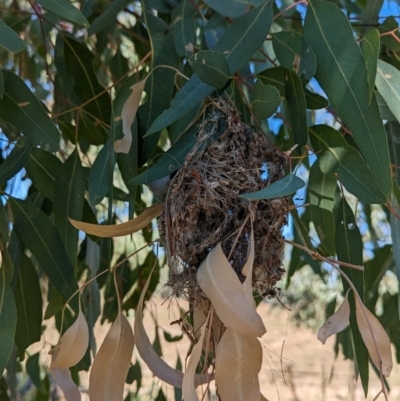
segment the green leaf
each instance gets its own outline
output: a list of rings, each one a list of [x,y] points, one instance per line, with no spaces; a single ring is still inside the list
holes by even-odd
[[[283,31],[272,34],[272,40],[274,51],[282,67],[283,67],[290,71],[293,71],[299,76],[303,75],[309,81],[316,72],[316,58],[308,42],[300,33],[292,31]]]
[[[61,17],[61,18],[79,25],[89,26],[89,23],[81,12],[67,0],[38,0],[36,1],[46,9]]]
[[[322,96],[312,92],[306,88],[303,87],[305,95],[307,107],[307,109],[315,110],[322,109],[328,106],[329,104],[327,100]]]
[[[82,107],[95,122],[98,119],[109,125],[111,118],[111,103],[109,93],[99,83],[93,65],[94,55],[85,45],[65,36],[64,40],[60,39],[57,45],[61,48],[57,50],[61,53],[64,49],[64,54],[65,72],[70,80],[63,83],[68,86],[72,86],[73,91],[79,99],[81,104],[86,104]]]
[[[55,225],[60,235],[71,264],[75,264],[76,260],[78,245],[78,230],[71,225],[68,218],[70,218],[81,221],[84,202],[85,182],[83,169],[77,148],[75,149],[62,166],[56,177],[54,197],[54,217]]]
[[[244,67],[249,60],[261,45],[264,41],[269,31],[272,21],[272,1],[268,0],[261,6],[250,11],[245,15],[237,20],[228,28],[223,36],[216,45],[213,50],[225,56],[229,66],[230,72],[232,74]],[[214,88],[201,81],[198,75],[194,74],[178,93],[172,101],[169,109],[163,111],[155,120],[150,127],[146,135],[147,136],[157,132],[181,118],[190,110],[200,103],[205,97],[213,92]]]
[[[25,165],[29,157],[31,148],[31,144],[30,140],[26,137],[20,137],[14,146],[14,147],[8,156],[5,160],[0,166],[0,186],[4,186],[8,180],[15,176]]]
[[[181,118],[190,110],[200,103],[204,98],[212,93],[216,89],[201,81],[201,80],[195,73],[175,96],[172,101],[169,109],[163,111],[161,115],[157,117],[146,134],[146,137],[157,132]]]
[[[239,195],[241,197],[250,200],[269,199],[287,196],[293,194],[298,190],[305,186],[304,181],[292,173],[279,180],[269,185],[265,188],[261,190],[256,192]]]
[[[282,100],[278,89],[273,86],[269,85],[264,85],[261,80],[257,80],[254,86],[252,103],[251,104],[252,110],[254,114],[259,120],[263,120],[273,115],[276,111],[280,104]]]
[[[27,163],[26,164],[26,169],[29,177],[32,181],[35,187],[45,196],[50,200],[54,200],[54,192],[56,177],[62,166],[61,161],[54,155],[41,149],[33,148]]]
[[[12,124],[21,132],[42,148],[54,152],[59,150],[60,135],[58,130],[47,114],[42,105],[37,98],[26,85],[21,78],[11,72],[3,70],[5,86],[4,96],[0,103],[0,118]]]
[[[352,132],[366,160],[367,164],[374,167],[372,173],[386,197],[390,197],[392,184],[387,142],[375,97],[369,103],[369,91],[365,61],[354,37],[352,28],[343,12],[334,4],[319,0],[310,0],[307,12],[304,29],[304,34],[317,58],[317,66],[316,77],[324,91],[344,122]]]
[[[19,235],[26,246],[30,250],[37,260],[49,279],[66,302],[78,289],[77,283],[74,274],[73,266],[70,263],[64,247],[56,229],[46,214],[26,201],[22,201],[15,199],[11,199],[12,209],[15,221],[14,224]],[[77,311],[78,303],[77,296],[70,302]]]
[[[26,254],[23,254],[18,274],[14,292],[17,311],[17,325],[15,338],[15,342],[19,352],[20,361],[24,360],[25,356],[25,351],[27,347],[35,342],[40,340],[41,334],[42,312],[42,295],[38,277],[31,260]]]
[[[138,175],[128,181],[129,184],[136,185],[145,184],[167,176],[178,170],[183,164],[186,156],[192,149],[196,141],[196,135],[198,131],[198,127],[193,127],[185,133],[174,145],[163,154],[156,163]]]
[[[321,243],[321,245],[326,254],[332,256],[336,255],[335,244],[335,226],[336,222],[334,216],[335,196],[335,192],[337,188],[337,180],[334,174],[324,174],[321,170],[318,160],[313,165],[310,170],[308,189],[310,200],[310,211],[312,220]]]
[[[139,155],[139,167],[147,162],[152,155],[157,145],[160,135],[161,128],[153,133],[157,133],[151,138],[143,138],[156,119],[170,104],[175,84],[175,73],[174,69],[177,69],[179,61],[175,49],[174,38],[171,30],[165,22],[161,19],[156,17],[146,10],[144,14],[145,21],[151,44],[152,56],[151,69],[158,68],[154,70],[147,79],[144,89],[147,95],[147,101],[138,109],[139,134],[138,139]],[[162,68],[163,65],[173,68]]]
[[[379,21],[378,16],[383,4],[384,0],[376,0],[374,1],[370,1],[366,2],[365,7],[362,13],[362,18],[360,24],[361,25],[363,25],[362,31],[366,31],[371,29],[372,26],[378,25]]]
[[[200,78],[205,83],[216,88],[223,88],[231,77],[230,74],[229,66],[225,57],[221,54],[214,51],[202,50],[195,54],[188,60],[193,70]]]
[[[352,210],[344,198],[342,198],[339,207],[336,226],[336,244],[337,256],[340,261],[357,265],[362,265],[363,259],[362,255],[363,249],[362,239],[359,229],[356,224],[355,218]],[[365,395],[367,395],[369,375],[368,364],[368,351],[363,341],[359,331],[355,314],[355,302],[353,292],[349,292],[349,299],[351,311],[350,316],[350,324],[355,350],[355,357]],[[364,272],[349,268],[340,266],[341,270],[350,278],[364,303]],[[344,293],[346,293],[349,288],[347,281],[342,278]]]
[[[249,5],[246,1],[234,0],[204,0],[205,3],[219,14],[225,17],[236,18],[242,16],[245,12]]]
[[[175,336],[173,336],[169,333],[165,331],[163,331],[164,337],[166,341],[172,343],[170,342],[175,342],[179,341],[183,338],[183,334]]]
[[[381,96],[382,96],[390,110],[400,123],[400,112],[399,108],[400,94],[400,71],[393,66],[381,60],[378,60],[378,66],[375,83],[378,90]]]
[[[349,146],[340,133],[331,127],[324,125],[316,125],[309,129],[312,144],[315,151],[321,159],[320,164],[322,172],[327,173],[331,173],[338,172],[339,179],[349,192],[356,196],[363,202],[372,204],[375,203],[381,204],[387,201],[386,197],[378,186],[371,171],[357,150]]]
[[[379,33],[377,29],[372,29],[374,30],[369,31],[367,35],[362,39],[361,44],[361,48],[365,61],[367,69],[367,76],[369,91],[369,100],[370,102],[374,92],[378,58],[380,53],[380,38]]]
[[[109,4],[105,11],[97,18],[93,22],[88,30],[88,35],[97,34],[109,25],[115,22],[116,17],[118,13],[124,9],[132,0],[115,0]]]
[[[109,190],[109,175],[110,171],[109,167],[110,153],[108,143],[106,143],[97,156],[90,171],[89,180],[88,190],[89,194],[89,201],[92,206],[94,206],[101,202],[102,200],[107,194]]]
[[[9,51],[14,53],[18,53],[25,49],[26,46],[25,43],[13,29],[8,26],[0,19],[0,46]]]
[[[0,372],[2,374],[8,362],[14,345],[14,337],[16,329],[17,319],[17,312],[13,293],[9,285],[4,283],[0,276],[0,339],[1,337],[0,346]]]
[[[10,242],[9,227],[9,221],[7,213],[4,205],[2,201],[0,199],[0,240],[4,243]]]
[[[37,388],[38,389],[42,390],[43,388],[43,382],[41,381],[40,374],[40,365],[39,367],[40,352],[37,353],[29,356],[26,362],[26,372],[28,373],[29,377],[32,382]]]
[[[189,58],[194,52],[195,41],[196,19],[197,11],[195,6],[198,1],[182,0],[172,13],[172,22],[173,20],[172,28],[175,40],[175,46],[178,56]]]
[[[306,102],[302,84],[299,77],[294,73],[290,71],[285,71],[285,92],[287,107],[287,111],[291,125],[291,127],[294,137],[295,144],[298,144],[300,152],[307,143],[308,139],[308,132],[306,108]]]

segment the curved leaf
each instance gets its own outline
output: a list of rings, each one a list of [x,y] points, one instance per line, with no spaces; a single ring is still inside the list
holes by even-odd
[[[378,369],[382,369],[382,373],[385,377],[389,377],[393,366],[390,340],[386,332],[376,317],[362,304],[357,296],[355,297],[356,303],[356,310],[357,322],[361,335],[370,355],[371,359]],[[378,349],[377,353],[376,345]]]
[[[55,152],[59,150],[60,135],[58,130],[35,95],[31,91],[24,82],[24,81],[15,74],[9,71],[3,70],[4,84],[4,97],[0,101],[0,118],[14,125],[20,131],[31,139],[36,144],[49,151]]]
[[[392,183],[387,141],[375,96],[369,101],[369,91],[366,65],[360,49],[354,37],[351,25],[342,11],[332,3],[320,0],[310,0],[304,26],[304,34],[318,60],[316,75],[318,81],[344,122],[352,132],[366,160],[367,164],[374,167],[372,173],[383,193],[389,198],[391,193]]]
[[[265,188],[261,190],[256,192],[239,195],[240,197],[251,200],[268,199],[282,197],[290,195],[294,193],[298,190],[305,186],[305,182],[294,174],[289,174],[283,178],[269,185]]]
[[[377,64],[380,51],[380,39],[379,32],[377,29],[373,29],[368,32],[366,36],[362,39],[361,44],[361,48],[366,64],[368,75],[367,75],[369,90],[369,99],[370,101],[374,92],[375,85],[375,81],[377,69]]]
[[[125,380],[129,371],[134,345],[134,338],[131,327],[127,319],[120,311],[117,317],[106,336],[99,350],[94,359],[89,378],[89,396],[91,401],[116,400],[122,400],[123,396]]]
[[[274,86],[268,85],[264,85],[261,80],[257,80],[256,84],[254,86],[253,97],[251,105],[252,110],[255,116],[260,120],[268,118],[275,113],[280,104],[282,99],[278,90]]]
[[[159,216],[163,208],[163,204],[157,204],[159,205],[154,205],[146,209],[137,217],[125,223],[114,225],[100,225],[81,222],[71,219],[69,219],[72,225],[79,230],[84,231],[85,233],[104,238],[108,238],[122,236],[131,234],[140,230],[147,226],[155,217]]]
[[[14,345],[14,339],[17,322],[17,312],[13,293],[9,285],[4,283],[4,282],[0,277],[0,339],[1,337],[0,346],[0,372],[2,374],[8,362]]]
[[[236,401],[259,400],[261,399],[258,375],[261,369],[262,361],[262,348],[257,338],[249,336],[236,332],[232,329],[228,328],[223,335],[217,347],[216,352],[215,370],[216,374],[216,384],[222,400]]]
[[[66,400],[67,401],[81,401],[81,395],[78,387],[72,379],[71,375],[71,371],[68,369],[63,369],[56,367],[52,370],[51,374],[55,382],[62,391]]]
[[[3,20],[0,20],[0,46],[9,51],[14,53],[18,53],[22,51],[26,47],[25,43],[14,30],[4,23]]]
[[[206,259],[200,266],[197,272],[197,280],[200,287],[210,300],[218,316],[225,326],[243,334],[260,337],[267,332],[261,318],[256,311],[247,296],[245,290],[223,252],[220,242],[216,247],[211,250]]]
[[[342,331],[346,328],[349,323],[350,313],[350,305],[348,299],[348,291],[346,296],[342,303],[338,309],[334,314],[330,316],[324,324],[318,331],[317,337],[324,345],[327,339],[327,338]]]
[[[61,337],[57,345],[52,351],[52,361],[49,369],[51,370],[55,368],[66,369],[75,365],[82,359],[86,352],[89,341],[89,334],[88,325],[85,317],[81,310],[80,310],[76,320],[66,331]]]

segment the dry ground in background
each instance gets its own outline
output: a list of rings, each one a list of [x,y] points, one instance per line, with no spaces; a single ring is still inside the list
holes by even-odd
[[[262,393],[270,401],[357,401],[365,400],[360,383],[354,384],[354,373],[352,363],[344,360],[342,354],[335,360],[333,348],[334,338],[329,339],[324,346],[316,339],[316,333],[308,329],[295,326],[290,320],[290,312],[284,309],[272,308],[267,303],[261,303],[258,308],[267,328],[267,333],[261,341],[264,349],[264,362],[260,377]],[[163,299],[159,296],[154,296],[148,305],[157,316],[159,326],[174,335],[181,334],[178,325],[171,326],[169,322],[178,318],[177,303],[171,302],[168,310],[168,301],[162,305]],[[173,389],[169,386],[161,383],[156,379],[153,383],[153,374],[143,365],[142,370],[143,378],[142,387],[139,393],[138,401],[152,401],[156,396],[160,385],[170,401],[174,400]],[[160,334],[163,356],[170,365],[175,366],[178,352],[184,362],[189,342],[185,338],[178,342],[168,344],[164,339],[161,329]],[[400,401],[400,366],[395,366],[389,379],[391,390],[389,401]],[[379,390],[381,384],[373,371],[370,372],[370,388],[367,400],[372,401]],[[155,328],[149,312],[145,312],[145,322],[150,339],[154,339]],[[109,325],[102,326],[98,325],[96,332],[99,346],[107,332]],[[57,341],[57,334],[54,330],[51,335],[47,334],[45,339],[54,345]],[[85,373],[82,377],[82,390],[87,389],[88,377]],[[49,357],[43,352],[45,365]],[[83,401],[87,401],[88,397],[84,394]],[[133,323],[132,315],[128,319]],[[377,400],[384,400],[383,395]],[[133,383],[132,390],[136,388]]]

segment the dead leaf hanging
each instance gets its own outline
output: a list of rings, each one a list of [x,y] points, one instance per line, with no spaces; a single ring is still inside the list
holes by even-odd
[[[137,217],[125,223],[114,225],[101,225],[86,223],[74,220],[70,218],[69,220],[74,227],[90,235],[94,235],[99,237],[106,238],[116,237],[128,235],[138,231],[147,226],[155,217],[159,216],[163,208],[162,203],[157,205],[154,205],[146,209]]]
[[[203,343],[209,317],[209,315],[204,323],[200,328],[201,334],[197,342],[194,346],[192,350],[186,370],[183,377],[182,389],[183,397],[185,401],[200,401],[196,393],[194,384],[195,378],[195,374],[197,366],[199,362],[203,347]]]
[[[324,324],[318,331],[317,337],[324,345],[327,339],[327,338],[331,336],[340,332],[346,328],[349,322],[350,314],[350,307],[348,299],[348,291],[342,303],[338,309],[334,314],[330,316]]]
[[[197,272],[197,280],[200,287],[210,300],[218,316],[225,326],[243,334],[260,337],[267,332],[261,318],[254,308],[236,274],[230,265],[222,250],[220,242],[216,247],[212,249],[206,259],[200,266]]]
[[[391,349],[390,340],[386,332],[378,320],[361,302],[357,296],[355,296],[356,304],[356,317],[359,330],[370,355],[371,359],[378,369],[382,368],[382,373],[385,377],[389,377],[393,366]],[[379,353],[376,351],[375,340],[377,345]]]
[[[51,373],[54,380],[57,385],[63,393],[66,401],[81,401],[81,394],[77,385],[72,381],[71,373],[69,369],[62,369],[58,367],[54,367]]]
[[[158,378],[171,385],[178,388],[182,388],[183,373],[171,367],[156,353],[145,330],[143,322],[143,310],[144,298],[151,280],[151,272],[143,288],[139,301],[135,316],[134,331],[136,340],[135,343],[139,354],[149,368]],[[211,379],[206,375],[196,375],[196,384],[202,384],[207,382]]]
[[[114,145],[114,149],[116,153],[128,153],[130,149],[132,141],[131,127],[137,112],[141,99],[147,78],[131,86],[131,93],[124,105],[121,113],[121,117],[123,126],[122,129],[124,136],[122,139],[116,140]]]
[[[262,364],[262,348],[257,338],[239,333],[231,329],[227,329],[223,335],[216,349],[216,358],[215,367],[216,383],[222,400],[237,401],[261,401],[260,387],[258,377]]]
[[[131,326],[124,314],[120,311],[105,338],[93,362],[90,374],[89,383],[89,395],[91,401],[122,401],[125,381],[128,373],[134,345],[134,338]]]
[[[84,356],[88,346],[89,338],[89,331],[85,316],[80,310],[76,320],[61,337],[56,347],[52,351],[52,361],[50,367],[51,370],[57,367],[61,369],[67,369],[77,364]]]

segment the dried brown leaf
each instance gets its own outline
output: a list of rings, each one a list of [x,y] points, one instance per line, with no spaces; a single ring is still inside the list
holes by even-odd
[[[163,208],[163,204],[157,204],[146,209],[137,217],[125,223],[114,225],[100,225],[81,222],[70,218],[70,223],[76,228],[88,234],[104,238],[116,237],[128,235],[138,231],[142,229],[150,223],[155,217],[159,216]]]
[[[221,339],[216,350],[216,358],[215,367],[216,383],[222,400],[237,401],[261,401],[261,396],[258,375],[261,369],[262,361],[262,347],[256,337],[249,336],[236,332],[231,329],[227,329]]]
[[[202,351],[208,319],[208,316],[202,327],[201,325],[200,331],[201,333],[199,339],[195,345],[192,350],[186,370],[183,377],[182,388],[183,399],[186,401],[200,401],[196,393],[194,384],[195,380],[195,374],[197,366],[199,362]]]
[[[58,367],[52,368],[51,374],[54,380],[57,385],[62,391],[66,400],[67,401],[81,401],[81,394],[77,385],[72,381],[71,373],[69,369],[62,369]]]
[[[393,366],[391,349],[390,340],[386,332],[378,320],[360,301],[357,296],[355,296],[356,304],[356,317],[359,330],[373,362],[378,368],[382,367],[382,373],[385,377],[389,377]],[[378,354],[375,346],[374,337],[378,348]]]
[[[255,256],[254,237],[254,232],[253,227],[250,234],[250,238],[248,250],[248,257],[246,262],[242,270],[242,274],[247,277],[246,278],[243,284],[244,290],[246,295],[253,305],[255,305],[253,296],[252,285],[252,279],[254,260]]]
[[[196,307],[195,307],[193,311],[193,329],[196,340],[198,341],[201,335],[201,328],[204,324],[206,320],[206,316],[203,311]]]
[[[134,338],[132,329],[127,319],[122,312],[119,312],[94,359],[90,374],[89,383],[89,395],[91,401],[122,401],[125,381],[127,376],[131,360],[134,344]]]
[[[265,334],[266,330],[261,318],[256,311],[251,300],[247,297],[244,286],[240,282],[236,274],[230,265],[222,250],[221,244],[219,244],[211,250],[206,259],[200,266],[197,273],[197,280],[201,288],[211,301],[215,309],[218,316],[225,326],[243,334],[260,337]]]
[[[131,86],[131,93],[124,105],[121,114],[122,123],[123,125],[122,130],[124,134],[123,138],[115,141],[114,148],[115,152],[120,153],[128,153],[130,149],[132,141],[131,127],[137,112],[141,99],[144,88],[146,83],[146,79],[145,79]]]
[[[84,314],[80,310],[77,319],[67,330],[61,337],[56,347],[52,351],[52,360],[50,366],[50,370],[51,370],[57,367],[61,369],[66,369],[77,364],[84,356],[88,346],[89,336],[88,326]]]
[[[336,334],[340,332],[346,328],[349,322],[350,314],[350,307],[348,299],[348,291],[346,296],[342,303],[338,309],[334,314],[330,316],[324,324],[318,331],[317,337],[324,345],[327,339],[327,338],[334,334]]]
[[[135,343],[139,354],[153,374],[165,382],[177,388],[182,388],[183,373],[171,367],[157,354],[153,347],[145,330],[143,322],[143,310],[144,298],[151,280],[151,274],[150,274],[143,288],[136,311],[134,327],[135,339],[136,339]],[[207,375],[196,375],[196,384],[201,384],[206,383],[212,379]]]

